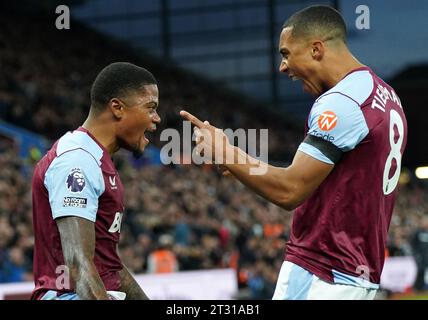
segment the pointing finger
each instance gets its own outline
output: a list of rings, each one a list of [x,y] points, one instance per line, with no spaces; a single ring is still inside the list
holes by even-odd
[[[193,115],[186,111],[182,110],[181,112],[180,110],[180,115],[185,119],[189,121],[193,124],[199,128],[203,128],[207,126],[203,123],[203,122]]]

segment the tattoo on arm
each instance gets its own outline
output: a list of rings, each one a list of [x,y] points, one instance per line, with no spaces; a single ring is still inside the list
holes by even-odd
[[[64,260],[70,272],[70,279],[79,298],[84,300],[95,299],[108,299],[107,292],[93,261],[95,249],[95,227],[94,223],[88,220],[78,217],[71,216],[62,218],[56,220],[60,234]]]

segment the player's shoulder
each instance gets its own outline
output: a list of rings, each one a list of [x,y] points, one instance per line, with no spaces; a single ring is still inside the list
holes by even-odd
[[[103,182],[102,167],[101,169],[102,164],[101,160],[103,156],[104,151],[86,132],[77,131],[68,132],[57,141],[56,152],[56,156],[48,167],[44,176],[44,182],[45,186],[56,185],[64,176],[68,184],[69,179],[73,179],[77,177],[82,176],[87,181],[102,186]]]
[[[56,149],[56,153],[57,161],[61,159],[68,159],[72,158],[84,160],[89,160],[95,162],[99,166],[101,166],[101,161],[104,152],[100,146],[85,132],[76,130],[71,132],[68,132],[59,139],[57,145]]]
[[[374,80],[372,72],[367,68],[362,68],[364,69],[353,71],[347,75],[332,88],[319,97],[315,102],[315,104],[322,105],[327,104],[333,107],[336,105],[342,105],[344,104],[357,106],[359,107],[372,95],[374,87]]]

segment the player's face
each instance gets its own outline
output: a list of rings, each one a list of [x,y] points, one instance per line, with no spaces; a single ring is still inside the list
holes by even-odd
[[[124,114],[118,126],[117,134],[120,147],[124,148],[137,154],[142,153],[149,142],[145,135],[146,132],[155,132],[157,123],[160,123],[161,119],[157,112],[158,102],[158,90],[157,85],[146,85],[142,91],[128,96],[126,99],[122,99],[126,105],[123,110]]]
[[[304,39],[297,39],[291,36],[292,28],[288,27],[282,30],[279,43],[279,51],[282,55],[282,59],[280,64],[279,71],[288,74],[289,78],[294,81],[301,80],[303,84],[303,90],[315,96],[319,96],[323,93],[322,86],[316,75],[316,72],[318,64],[316,59],[314,59],[311,53],[312,49],[310,42]]]

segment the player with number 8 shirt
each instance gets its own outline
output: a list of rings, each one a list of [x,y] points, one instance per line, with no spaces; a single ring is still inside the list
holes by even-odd
[[[280,271],[273,299],[373,299],[379,287],[380,277],[384,262],[386,241],[396,195],[402,157],[407,141],[407,124],[401,103],[395,91],[369,68],[358,61],[352,54],[346,44],[346,25],[339,12],[328,6],[311,6],[294,14],[284,23],[279,42],[279,51],[282,56],[280,72],[287,73],[291,79],[302,81],[304,90],[316,98],[305,125],[305,136],[289,166],[284,168],[267,165],[228,143],[222,131],[184,111],[180,114],[197,126],[195,133],[198,149],[210,147],[213,160],[218,153],[232,154],[239,160],[232,163],[224,162],[221,168],[238,179],[255,192],[272,202],[288,210],[294,210],[293,221],[284,261]],[[268,167],[264,175],[251,175],[250,168],[263,166]],[[219,148],[214,142],[224,140]],[[213,135],[214,139],[207,139],[206,134]]]

